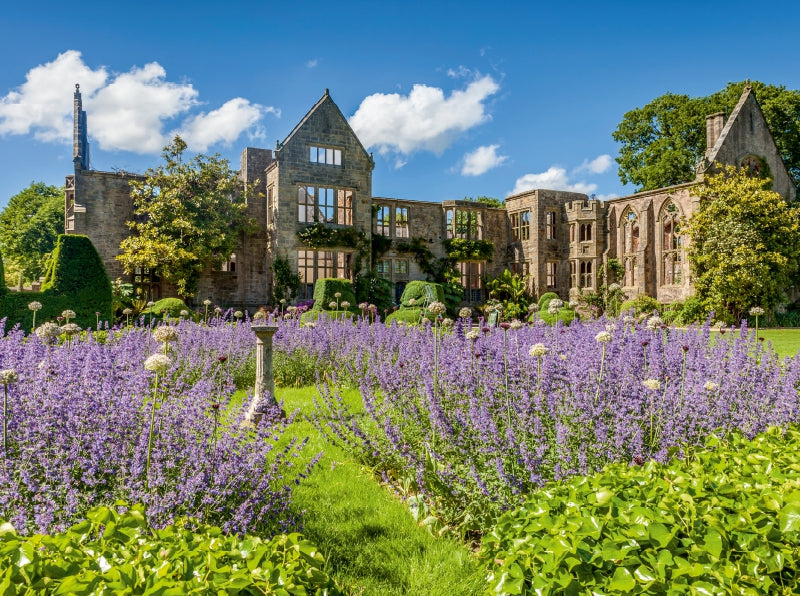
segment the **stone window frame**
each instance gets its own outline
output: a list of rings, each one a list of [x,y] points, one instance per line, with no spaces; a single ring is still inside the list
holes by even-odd
[[[483,261],[463,261],[456,264],[460,277],[461,285],[463,289],[463,301],[467,303],[474,304],[483,302],[483,274],[487,264]]]
[[[459,206],[445,208],[445,226],[446,238],[450,239],[455,238],[459,238],[471,240],[482,240],[483,224],[483,212],[479,209],[471,209]]]
[[[579,288],[578,282],[579,283],[578,275],[577,270],[578,272],[578,262],[575,260],[569,260],[570,270],[570,288]]]
[[[641,227],[639,215],[631,205],[627,205],[622,212],[618,229],[620,234],[622,259],[625,270],[624,277],[624,287],[636,287],[638,283],[637,267],[640,244]]]
[[[558,265],[557,261],[547,261],[545,264],[545,276],[546,286],[548,289],[557,288],[557,265]]]
[[[683,264],[685,260],[683,246],[683,236],[679,233],[680,223],[683,217],[680,207],[673,198],[669,197],[662,205],[659,211],[658,225],[659,275],[660,285],[665,286],[681,285],[684,279]]]
[[[352,263],[353,253],[346,251],[333,251],[306,249],[297,249],[297,271],[301,281],[301,293],[305,294],[304,298],[312,298],[314,286],[317,280],[323,278],[352,279]]]
[[[376,215],[375,217],[376,221],[376,234],[389,237],[391,234],[391,206],[387,204],[377,204]]]
[[[400,279],[404,279],[408,278],[409,272],[409,263],[408,259],[393,259],[393,263],[392,270],[394,278]]]
[[[579,274],[579,284],[581,289],[593,289],[594,287],[593,261],[582,260],[580,261]]]
[[[557,217],[558,215],[556,211],[552,209],[548,209],[545,213],[545,238],[548,240],[557,240]]]
[[[511,213],[510,215],[512,234],[515,239],[519,241],[530,240],[530,209]]]
[[[333,147],[321,145],[309,145],[309,161],[314,164],[321,165],[330,165],[340,167],[342,166],[343,154],[344,152],[342,148],[338,147]]]
[[[579,227],[579,242],[591,242],[593,233],[593,223],[581,223]]]
[[[397,205],[394,210],[394,237],[399,238],[409,238],[410,234],[409,217],[409,206],[401,206]]]
[[[298,184],[298,215],[297,222],[302,223],[323,223],[353,226],[353,217],[354,191],[348,188],[319,186],[312,184]]]

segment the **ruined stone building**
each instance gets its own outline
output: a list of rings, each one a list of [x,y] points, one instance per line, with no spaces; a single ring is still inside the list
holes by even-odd
[[[247,183],[258,181],[259,197],[248,201],[247,214],[259,224],[255,232],[240,237],[239,246],[221,271],[206,270],[199,283],[197,299],[209,298],[220,305],[253,308],[270,303],[273,261],[284,258],[302,279],[300,298],[311,297],[315,280],[325,277],[351,278],[373,263],[378,274],[394,283],[397,299],[408,281],[429,277],[431,260],[453,257],[461,276],[466,305],[484,302],[483,279],[496,276],[505,269],[530,276],[531,288],[537,295],[551,290],[566,298],[572,291],[597,289],[599,268],[610,258],[618,259],[625,269],[622,285],[629,296],[648,294],[663,302],[681,301],[693,293],[680,223],[698,207],[692,190],[717,162],[770,172],[774,190],[794,201],[795,185],[783,163],[752,90],[748,86],[727,121],[723,113],[707,116],[707,150],[694,181],[606,201],[595,200],[582,193],[537,189],[507,197],[503,209],[471,201],[424,201],[372,196],[372,159],[327,91],[275,150],[247,148],[242,152],[240,175]],[[128,278],[145,296],[154,299],[176,294],[154,271],[138,270],[127,277],[115,257],[133,216],[129,182],[139,176],[123,172],[101,172],[90,169],[86,116],[77,87],[74,98],[74,174],[66,177],[65,232],[87,234],[98,249],[111,278]],[[351,239],[338,245],[313,243],[303,234],[312,226],[339,233],[333,237]],[[371,246],[382,246],[380,253],[368,254]],[[371,242],[374,235],[386,238],[382,243]]]

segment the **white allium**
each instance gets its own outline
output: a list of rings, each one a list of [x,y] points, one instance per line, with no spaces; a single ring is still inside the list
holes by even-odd
[[[303,324],[304,327],[310,328],[312,329],[316,327],[316,323],[312,321],[309,321]]]
[[[280,301],[279,300],[280,304],[282,304],[282,305],[286,303],[288,301],[284,298],[283,297]]]
[[[510,328],[516,330],[520,329],[525,325],[518,319],[513,319],[510,324]]]
[[[33,311],[37,311],[41,310],[42,306],[43,305],[39,302],[37,301],[33,301],[28,304],[28,306],[29,310]]]
[[[445,318],[441,321],[441,325],[444,327],[449,327],[453,325],[453,320],[449,318]]]
[[[212,303],[213,302],[209,299],[205,299],[203,302],[203,305],[207,307],[211,305]]]
[[[663,319],[658,316],[653,316],[648,319],[647,324],[647,329],[654,330],[660,328],[664,323]]]
[[[163,354],[157,353],[151,355],[144,361],[144,369],[158,373],[162,373],[166,371],[171,364],[171,359]]]
[[[155,328],[153,332],[153,337],[157,342],[162,343],[175,342],[178,338],[178,334],[177,330],[173,327],[169,325],[162,325]]]
[[[549,307],[561,308],[564,306],[564,302],[561,299],[557,298],[553,298],[549,303]]]
[[[434,301],[429,305],[428,310],[433,314],[439,316],[443,316],[446,312],[446,307],[443,303],[438,301]]]
[[[62,333],[63,333],[69,337],[81,333],[83,329],[78,325],[74,323],[69,323],[64,325],[60,328]]]
[[[749,310],[749,314],[752,316],[761,316],[765,314],[765,310],[762,308],[758,306],[754,306]]]
[[[259,320],[264,319],[266,319],[266,313],[263,313],[265,312],[259,310],[255,313],[253,318],[254,320],[259,319]]]
[[[331,301],[328,305],[331,310],[336,310],[338,305],[337,304],[335,301]]]
[[[616,292],[620,290],[621,290],[621,285],[618,283],[613,283],[608,286],[608,291],[611,292]]]
[[[579,302],[576,300],[570,300],[568,303],[569,307],[574,309],[575,308],[579,305]]]
[[[220,314],[222,311],[221,307],[217,306],[214,308],[214,312],[217,314]]]
[[[146,304],[146,305],[148,308],[152,308],[155,304],[156,303],[152,301],[148,301]]]
[[[368,309],[369,305],[367,302],[363,302],[358,304],[358,308],[363,311]]]
[[[635,317],[629,315],[625,315],[627,316],[623,317],[623,322],[626,324],[631,324],[635,323]]]
[[[717,329],[722,329],[727,327],[727,324],[723,321],[716,321],[713,326]]]
[[[7,369],[0,371],[0,384],[7,385],[18,381],[18,376],[17,372],[13,369]]]
[[[368,306],[368,310],[373,311],[377,311],[377,306],[373,304],[369,304]]]
[[[472,329],[466,333],[465,336],[468,339],[473,340],[473,341],[478,339],[480,335],[480,331],[477,329]]]
[[[460,309],[458,314],[460,318],[471,318],[472,314],[472,309],[468,307],[464,307]]]
[[[612,339],[612,334],[607,331],[602,331],[597,334],[595,338],[597,342],[602,343],[606,343],[611,341]]]
[[[334,297],[338,299],[339,297],[340,299],[342,295],[341,292],[336,292],[335,294],[334,292]]]
[[[242,311],[238,310],[233,313],[233,316],[238,319],[242,318],[244,316]]]
[[[611,332],[615,330],[616,330],[617,325],[614,323],[607,323],[605,326],[606,331]]]
[[[646,387],[651,390],[659,390],[661,387],[661,382],[656,379],[647,379],[641,383]]]
[[[704,389],[711,391],[718,389],[719,385],[716,383],[712,381],[706,381],[704,385]]]
[[[538,310],[538,305],[536,302],[532,302],[532,303],[528,305],[528,311],[531,312],[537,310]]]
[[[71,319],[76,317],[76,313],[73,310],[67,309],[60,314],[66,319]]]
[[[559,307],[554,305],[551,303],[548,308],[548,313],[552,315],[557,315],[559,312]]]
[[[532,346],[529,351],[529,355],[532,357],[538,358],[543,356],[547,354],[550,350],[542,343],[537,343]]]
[[[341,304],[341,308],[345,310],[347,310],[350,306],[350,305],[349,301],[343,301]]]
[[[132,315],[134,311],[133,310],[129,308],[126,308],[122,311],[123,315],[128,316]]]
[[[296,313],[298,311],[298,307],[293,305],[288,307],[287,306],[286,311],[287,313],[292,314]]]
[[[46,322],[35,330],[36,335],[41,339],[46,340],[57,338],[61,335],[61,329],[56,323],[50,322]]]
[[[538,326],[543,326],[547,323],[542,319],[537,319],[535,323]]]
[[[181,317],[188,317],[189,315],[189,311],[184,309],[179,312]]]
[[[416,304],[416,300],[413,298],[412,298],[408,300],[408,305],[410,306],[414,306]]]

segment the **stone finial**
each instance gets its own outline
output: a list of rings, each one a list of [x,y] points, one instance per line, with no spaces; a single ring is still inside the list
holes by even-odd
[[[328,96],[330,95],[329,88],[325,88],[325,94],[323,95]]]
[[[75,84],[75,89],[76,93],[80,91],[80,87],[78,83]]]

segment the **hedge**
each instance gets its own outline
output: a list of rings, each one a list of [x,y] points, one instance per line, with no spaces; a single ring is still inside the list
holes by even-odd
[[[314,304],[311,311],[316,312],[327,310],[342,310],[340,305],[344,302],[349,302],[350,306],[347,310],[355,313],[357,310],[356,298],[350,280],[334,278],[321,278],[316,281],[314,288]],[[339,309],[328,307],[331,302],[338,303]],[[336,299],[335,293],[341,293],[340,297]]]
[[[42,309],[36,313],[36,326],[47,321],[54,321],[66,309],[74,311],[77,315],[72,321],[84,328],[96,326],[97,321],[113,321],[111,283],[98,253],[87,236],[75,235],[59,235],[41,292],[0,292],[0,319],[6,318],[6,329],[18,324],[28,332],[33,325],[33,312],[27,306],[34,301],[42,303]]]
[[[445,299],[444,289],[440,284],[422,281],[410,281],[404,289],[401,299],[401,309],[409,307],[409,300],[414,299],[416,305],[420,305],[426,300],[426,287],[430,287],[433,291],[436,301],[444,303]]]

